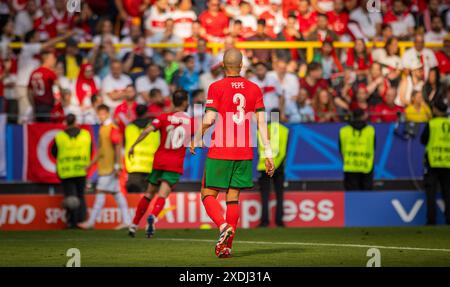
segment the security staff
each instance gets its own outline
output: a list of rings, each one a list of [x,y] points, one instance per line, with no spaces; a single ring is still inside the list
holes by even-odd
[[[153,132],[148,136],[134,148],[134,156],[132,157],[125,156],[125,166],[128,174],[128,178],[126,186],[128,192],[133,193],[140,193],[147,190],[148,182],[146,178],[151,171],[155,153],[158,148],[160,140],[160,136],[159,132]],[[150,118],[146,117],[148,109],[145,105],[138,105],[136,108],[137,119],[130,123],[125,129],[125,154],[127,155],[131,147],[142,132],[150,123]]]
[[[446,224],[450,224],[450,137],[450,120],[447,116],[447,105],[438,100],[433,106],[433,117],[426,126],[421,136],[421,142],[426,146],[424,164],[424,183],[427,200],[427,224],[432,225],[436,224],[436,194],[440,186],[445,205],[445,216]]]
[[[61,181],[65,198],[73,196],[78,198],[79,205],[66,206],[66,220],[68,228],[76,228],[76,225],[84,220],[86,215],[86,206],[84,194],[87,173],[86,168],[90,163],[92,148],[92,141],[90,133],[84,129],[80,129],[76,124],[76,117],[72,114],[68,114],[65,119],[67,127],[64,131],[60,131],[55,137],[55,143],[52,147],[52,153],[56,159],[57,174]]]
[[[356,109],[353,113],[351,122],[340,129],[339,138],[340,149],[343,160],[344,182],[344,186],[345,190],[373,190],[373,172],[375,149],[375,130],[373,126],[367,124],[364,118],[364,112],[360,109]]]
[[[271,144],[275,168],[275,171],[272,178],[275,192],[276,194],[276,210],[275,221],[277,226],[282,227],[284,226],[282,219],[283,219],[283,203],[284,183],[285,179],[284,172],[284,162],[286,157],[286,153],[289,133],[289,129],[280,123],[278,122],[272,122],[268,124],[268,130],[270,134]],[[258,135],[259,146],[258,144],[259,160],[257,168],[260,173],[259,183],[262,202],[262,213],[260,227],[267,227],[269,224],[269,197],[271,189],[271,178],[265,171],[265,158],[264,147],[259,136]]]

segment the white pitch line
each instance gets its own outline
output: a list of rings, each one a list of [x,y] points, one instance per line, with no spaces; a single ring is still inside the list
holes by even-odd
[[[450,249],[436,248],[407,247],[395,246],[368,245],[356,244],[350,244],[328,243],[306,242],[276,242],[254,241],[235,241],[235,243],[244,244],[275,245],[290,245],[313,246],[340,247],[368,248],[388,249],[395,250],[423,251],[429,251],[450,252]],[[214,243],[217,241],[205,239],[180,238],[158,238],[155,240],[164,241],[180,241],[203,242]]]

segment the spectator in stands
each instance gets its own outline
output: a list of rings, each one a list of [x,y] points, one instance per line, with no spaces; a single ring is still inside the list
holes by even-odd
[[[383,76],[382,71],[381,65],[378,63],[373,63],[370,69],[369,73],[367,89],[369,97],[368,100],[369,104],[372,106],[384,101],[385,96],[386,92],[390,85],[389,80]]]
[[[113,115],[113,120],[118,126],[123,135],[125,128],[128,124],[136,119],[136,109],[137,105],[136,99],[137,95],[134,86],[131,84],[126,87],[124,94],[124,99],[122,103],[118,105]]]
[[[406,121],[419,123],[422,122],[428,122],[432,117],[431,109],[429,107],[425,102],[421,91],[414,91],[412,94],[411,98],[411,102],[405,109],[405,113]]]
[[[111,63],[111,70],[109,74],[103,79],[102,84],[102,94],[104,98],[104,102],[110,109],[113,114],[116,108],[122,101],[126,95],[126,87],[133,83],[132,82],[131,78],[127,75],[123,73],[123,69],[122,64],[119,60],[113,60]]]
[[[263,95],[264,105],[268,116],[270,115],[271,111],[275,109],[279,110],[279,107],[284,103],[284,99],[282,96],[282,92],[280,84],[273,74],[268,74],[268,68],[264,62],[258,62],[254,67],[255,76],[249,79],[251,81],[258,85],[261,90]]]
[[[34,113],[36,122],[49,122],[51,118],[51,113],[55,104],[55,99],[53,91],[53,86],[58,85],[57,76],[54,70],[56,63],[56,57],[52,51],[48,50],[41,52],[42,65],[32,72],[30,76],[29,85],[28,98]]]
[[[387,11],[383,19],[383,23],[391,25],[393,31],[393,35],[401,39],[408,40],[412,36],[414,32],[415,22],[414,18],[407,8],[403,0],[392,0],[392,10]]]
[[[283,29],[277,36],[276,41],[303,41],[304,39],[302,35],[298,30],[298,21],[296,15],[289,15],[286,21],[286,25]],[[297,62],[301,61],[305,61],[304,51],[300,49],[276,49],[275,52],[276,58],[283,59],[288,62],[293,61]]]
[[[441,12],[440,6],[442,1],[438,0],[429,0],[427,4],[427,6],[425,10],[421,13],[419,15],[418,27],[424,27],[426,32],[431,31],[432,29],[432,21],[433,17],[438,16],[442,18],[443,19],[445,19],[445,10]],[[449,24],[448,22],[447,25]]]
[[[117,8],[119,16],[122,21],[126,21],[127,20],[131,17],[142,17],[144,13],[151,1],[149,0],[138,0],[134,1],[120,0],[114,0],[114,2]]]
[[[314,30],[312,30],[309,34],[307,39],[310,41],[318,41],[322,42],[327,41],[337,41],[338,37],[334,31],[329,28],[331,28],[328,20],[328,16],[325,14],[318,14],[317,17],[317,24]]]
[[[200,22],[197,20],[192,23],[192,33],[191,37],[187,38],[184,39],[184,43],[199,43],[197,42],[201,39],[205,41],[206,43],[206,41],[201,35],[201,30],[202,28]],[[185,55],[190,54],[194,54],[197,52],[197,48],[195,47],[184,47],[184,49],[183,51]]]
[[[369,93],[366,85],[362,83],[361,83],[357,86],[356,90],[355,97],[350,106],[351,111],[360,110],[364,111],[363,119],[366,120],[368,119],[370,108],[368,101],[369,97]]]
[[[93,94],[91,98],[91,105],[86,108],[82,110],[82,120],[80,120],[81,123],[91,125],[95,125],[100,124],[100,121],[96,112],[97,108],[101,105],[103,105],[103,98],[98,94]]]
[[[310,6],[309,0],[300,0],[298,3],[298,20],[299,30],[301,34],[302,34],[304,38],[309,38],[311,32],[315,30],[316,29],[317,21],[317,12],[311,7]]]
[[[177,82],[177,86],[183,89],[189,93],[191,96],[191,93],[195,90],[199,88],[199,79],[200,75],[198,71],[196,70],[194,57],[192,55],[188,55],[183,58],[182,63],[183,61],[183,66],[180,67],[178,80]]]
[[[99,45],[94,45],[93,49],[90,52],[89,58],[89,62],[93,65],[95,74],[99,76],[100,79],[104,79],[108,74],[110,72],[110,68],[112,61],[116,60],[116,52],[112,41],[110,37],[104,37]]]
[[[231,37],[237,42],[241,41],[245,41],[244,35],[242,27],[242,21],[238,19],[234,20],[233,19],[230,29],[229,37]]]
[[[354,74],[353,69],[345,68],[342,79],[339,84],[333,87],[337,92],[337,96],[333,99],[336,106],[336,110],[341,119],[345,119],[349,115],[350,111],[350,106],[353,100],[354,96],[354,90],[357,88],[353,86],[357,85]]]
[[[90,63],[86,63],[81,65],[79,74],[75,83],[74,92],[74,100],[81,109],[83,111],[91,108],[92,104],[92,96],[99,94],[100,86],[100,82],[99,78],[95,76],[93,67]]]
[[[395,99],[397,95],[397,90],[391,86],[386,92],[385,101],[378,104],[374,107],[370,118],[372,122],[396,122],[400,120],[404,111],[404,108],[395,104]]]
[[[18,12],[15,18],[14,27],[14,34],[19,36],[26,40],[24,37],[25,35],[33,30],[34,26],[34,20],[42,15],[42,13],[39,9],[37,5],[35,0],[28,0],[24,10]]]
[[[132,25],[131,25],[129,31],[130,29],[129,35],[126,36],[122,38],[120,44],[125,45],[129,45],[132,47],[122,47],[118,53],[118,57],[119,59],[123,59],[124,55],[128,53],[133,51],[135,45],[137,45],[142,36],[141,26],[134,24]],[[147,56],[151,56],[153,54],[153,50],[150,48],[145,48],[145,53]]]
[[[93,13],[93,12],[89,5],[85,2],[81,2],[81,9],[80,13],[75,13],[72,18],[73,28],[76,32],[77,38],[80,42],[87,41],[91,41],[95,30],[98,25],[99,20],[97,15]]]
[[[242,0],[228,0],[230,1],[226,1],[226,4],[224,8],[226,15],[232,19],[234,19],[239,16],[240,12],[240,8],[239,5],[241,1]]]
[[[200,22],[202,27],[202,37],[206,39],[211,42],[218,42],[222,41],[225,36],[228,32],[229,20],[225,13],[221,11],[220,4],[220,0],[209,0],[207,5],[209,10],[203,12],[199,17]]]
[[[355,38],[360,39],[371,40],[379,34],[381,30],[381,25],[383,21],[381,13],[371,13],[367,10],[370,5],[369,0],[362,0],[356,9],[348,9],[351,11],[350,16],[350,21],[353,21],[354,23],[349,24],[349,29]]]
[[[40,16],[34,19],[33,28],[39,35],[39,38],[42,42],[57,36],[56,20],[53,16],[51,3],[45,2],[42,6],[41,12],[42,12]]]
[[[348,67],[353,68],[357,75],[359,81],[364,81],[368,75],[369,69],[373,62],[372,57],[366,46],[364,39],[356,39],[354,48],[348,49],[346,56],[345,61],[341,61]]]
[[[234,19],[239,20],[240,20],[242,24],[242,35],[244,38],[248,38],[253,36],[256,32],[257,26],[257,21],[256,17],[252,13],[252,7],[251,7],[249,2],[243,1],[241,1],[239,5],[240,10],[239,15]]]
[[[416,65],[418,60],[423,67],[424,74],[425,80],[427,80],[430,69],[438,66],[436,58],[432,50],[425,48],[424,36],[420,34],[416,34],[414,41],[414,47],[411,48],[405,51],[404,55],[402,57],[402,63],[404,68],[408,70],[413,70],[413,66],[412,68],[411,65]]]
[[[444,100],[445,95],[446,86],[441,82],[440,78],[440,74],[438,68],[434,68],[430,70],[429,76],[427,81],[426,81],[422,91],[423,93],[423,99],[424,99],[426,104],[428,104],[431,108],[436,102]]]
[[[223,78],[223,74],[222,63],[217,58],[213,58],[211,66],[210,71],[202,74],[200,77],[200,88],[207,94],[208,94],[209,86],[214,82],[219,80]]]
[[[338,119],[332,96],[327,89],[318,89],[315,94],[312,100],[312,106],[314,110],[315,118],[315,122],[323,123],[326,122],[337,122]]]
[[[313,61],[321,64],[323,72],[323,77],[325,80],[329,80],[335,77],[341,73],[343,73],[344,69],[341,63],[333,46],[333,42],[327,39],[322,45],[319,53],[315,53]]]
[[[402,79],[399,86],[398,93],[395,103],[400,106],[405,107],[411,103],[411,98],[414,91],[422,91],[424,83],[424,71],[423,66],[418,59],[412,59],[412,63],[408,64],[410,72],[404,77]]]
[[[274,64],[274,69],[266,74],[270,77],[274,77],[278,82],[281,87],[282,94],[283,98],[282,103],[283,101],[284,105],[280,105],[281,117],[280,115],[281,120],[285,121],[284,114],[284,110],[290,109],[289,105],[296,105],[295,101],[297,96],[299,92],[300,85],[299,84],[298,78],[295,74],[287,72],[287,62],[283,59],[278,59]]]
[[[66,40],[66,48],[64,52],[58,58],[58,62],[63,62],[63,70],[65,75],[69,81],[75,81],[77,78],[80,71],[80,67],[83,61],[83,57],[80,53],[78,47],[78,42],[74,38],[70,38]]]
[[[307,73],[305,77],[301,79],[300,80],[300,87],[307,90],[309,95],[310,99],[314,97],[317,93],[317,91],[321,89],[325,90],[329,88],[329,83],[324,79],[323,78],[323,70],[321,64],[313,62],[308,65],[307,69]]]
[[[396,37],[392,37],[387,39],[386,43],[384,48],[375,49],[372,53],[372,57],[374,62],[378,62],[382,66],[382,70],[383,76],[388,78],[391,85],[396,86],[399,84],[402,70],[402,62],[399,56],[398,41]]]
[[[340,41],[347,42],[351,40],[349,33],[348,27],[349,19],[349,14],[345,8],[344,0],[334,0],[334,8],[326,13],[331,29],[336,34]]]
[[[173,83],[176,82],[178,74],[179,66],[179,65],[175,58],[175,54],[170,50],[164,50],[162,54],[163,55],[164,63],[164,78],[166,82],[171,88],[172,90],[173,86]]]
[[[105,18],[100,21],[98,25],[99,27],[99,34],[95,36],[94,36],[93,40],[92,40],[95,45],[99,45],[106,40],[104,39],[107,38],[113,43],[111,44],[115,44],[119,43],[119,38],[113,34],[113,25],[112,23],[109,19]]]
[[[161,76],[161,72],[160,67],[155,64],[150,64],[147,70],[146,75],[141,76],[137,79],[135,83],[137,92],[138,93],[138,97],[137,101],[140,103],[145,103],[150,101],[150,97],[149,92],[155,88],[159,89],[164,97],[168,97],[170,94],[169,86]]]
[[[388,24],[382,24],[381,27],[381,35],[378,36],[373,39],[376,41],[385,42],[390,38],[394,37],[392,26]]]
[[[134,80],[143,75],[144,75],[147,66],[151,63],[151,59],[145,54],[145,37],[140,37],[138,41],[131,51],[125,54],[123,58],[123,68],[124,72],[130,76]]]
[[[213,57],[210,52],[208,52],[207,46],[207,42],[203,39],[199,39],[197,42],[197,52],[192,54],[194,58],[196,71],[202,74],[209,71],[210,70],[213,59]]]
[[[14,92],[17,79],[17,75],[13,65],[14,62],[11,56],[7,56],[3,61],[0,57],[0,99],[2,96],[4,101],[2,109],[0,107],[0,112],[5,112],[8,116],[8,123],[17,124],[18,107],[17,96]],[[8,54],[12,53],[12,51],[9,51]]]
[[[155,118],[159,116],[160,114],[164,112],[168,112],[171,108],[171,100],[167,97],[163,97],[161,90],[157,89],[158,88],[153,88],[150,92],[150,99],[148,107],[148,110],[150,117]]]
[[[174,21],[174,32],[176,37],[183,40],[192,36],[192,23],[197,20],[197,16],[192,9],[192,0],[178,0],[177,5],[177,9],[173,12],[171,16]]]
[[[60,92],[59,101],[55,105],[51,112],[51,121],[57,123],[62,123],[67,115],[71,114],[75,115],[77,119],[77,123],[80,124],[82,119],[82,112],[80,106],[74,101],[74,97],[71,90],[69,89],[62,88]]]
[[[440,16],[433,16],[431,23],[431,30],[427,31],[424,38],[426,43],[430,42],[435,43],[442,43],[447,35],[448,33],[444,28],[444,26],[442,20]]]
[[[296,98],[296,105],[289,105],[285,112],[289,123],[296,123],[313,122],[315,119],[314,111],[310,103],[309,104],[309,99],[307,90],[301,88],[297,97]]]
[[[168,0],[157,0],[144,14],[145,18],[144,23],[145,35],[150,37],[158,33],[163,33],[165,29],[166,22],[170,17],[170,11],[168,3]]]
[[[445,84],[449,87],[450,87],[450,33],[445,39],[444,41],[443,48],[439,50],[435,51],[435,56],[437,60],[438,64],[438,68],[440,73],[440,78],[443,82]]]
[[[272,57],[273,51],[270,49],[254,49],[252,50],[248,50],[247,57],[249,58],[252,63],[263,62],[269,64],[272,62]],[[266,21],[262,19],[258,20],[257,25],[256,34],[248,39],[248,41],[254,41],[267,42],[273,40],[270,36],[266,34]]]
[[[286,21],[285,20],[282,13],[281,6],[282,1],[280,0],[269,0],[270,5],[268,9],[262,13],[259,17],[259,19],[262,19],[266,21],[266,34],[272,38],[276,38],[278,34],[282,31],[283,26],[284,26]]]

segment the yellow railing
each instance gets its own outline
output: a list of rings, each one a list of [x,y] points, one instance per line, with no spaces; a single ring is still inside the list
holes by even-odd
[[[271,41],[261,42],[255,41],[236,42],[236,48],[243,49],[306,49],[306,58],[307,62],[312,62],[314,54],[314,49],[320,48],[323,44],[320,42],[311,42],[303,41],[293,42]],[[197,43],[150,43],[145,46],[152,48],[162,49],[167,48],[195,48]],[[213,54],[217,55],[224,45],[223,43],[213,42],[207,43],[207,47],[211,49]],[[354,47],[354,42],[333,42],[334,47],[339,49],[346,48],[350,48]],[[399,42],[398,44],[401,56],[407,48],[413,47],[413,42]],[[89,49],[93,48],[95,44],[90,42],[79,43],[79,48],[84,49]],[[366,47],[384,47],[385,42],[370,42],[366,43]],[[426,43],[426,47],[431,48],[439,48],[443,46],[442,43]],[[123,44],[119,43],[114,45],[116,49],[128,48],[133,46],[130,44]],[[10,44],[10,48],[20,48],[23,44],[20,42],[14,42]],[[66,43],[59,43],[55,46],[58,48],[64,48]]]

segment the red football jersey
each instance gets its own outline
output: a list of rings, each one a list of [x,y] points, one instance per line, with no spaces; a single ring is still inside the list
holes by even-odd
[[[242,77],[227,77],[210,85],[208,92],[208,97],[206,105],[206,109],[215,110],[218,114],[208,153],[208,158],[230,160],[249,160],[253,159],[253,149],[256,145],[252,144],[252,134],[251,124],[252,116],[255,112],[264,110],[263,96],[260,88],[254,83]]]
[[[48,68],[42,66],[37,69],[33,71],[30,77],[29,87],[32,91],[34,96],[34,100],[35,104],[49,105],[53,107],[54,103],[53,86],[55,81],[57,80],[57,76],[54,71]]]
[[[192,130],[192,121],[188,114],[184,112],[171,112],[162,114],[152,121],[152,125],[158,130],[159,130],[161,135],[160,140],[160,144],[155,154],[153,165],[153,170],[161,170],[174,172],[182,174],[185,155],[186,153],[186,148],[189,144]]]

